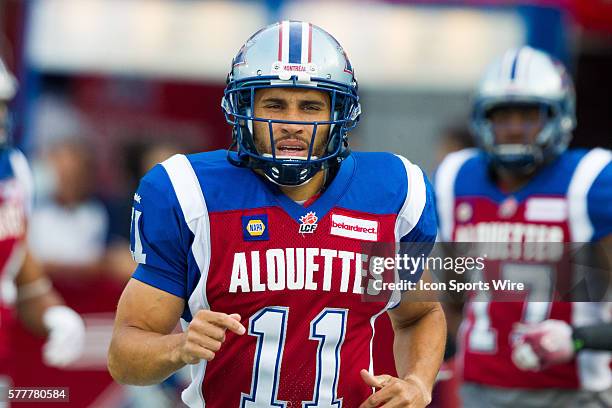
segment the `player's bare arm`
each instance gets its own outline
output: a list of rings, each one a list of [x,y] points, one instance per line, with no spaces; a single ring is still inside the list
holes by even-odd
[[[431,391],[442,361],[446,336],[446,324],[443,310],[438,302],[418,302],[404,301],[397,307],[388,312],[392,323],[395,336],[394,345],[394,356],[399,379],[385,374],[373,376],[365,370],[361,371],[362,377],[367,384],[375,388],[376,392],[365,401],[360,408],[376,407],[380,406],[391,407],[423,407],[431,402]]]
[[[47,330],[43,322],[43,315],[45,310],[53,306],[62,305],[62,300],[53,289],[50,281],[44,274],[41,269],[39,264],[27,253],[20,271],[16,278],[15,282],[17,287],[17,311],[21,321],[33,332],[40,335],[47,335]]]
[[[45,274],[38,263],[30,254],[26,253],[25,259],[15,280],[17,291],[17,298],[16,307],[19,318],[30,331],[41,336],[48,336],[43,349],[43,357],[46,364],[51,366],[62,367],[70,364],[80,357],[84,345],[85,333],[85,326],[80,316],[72,309],[64,305],[63,301],[53,288],[50,280]]]
[[[199,311],[193,318],[185,332],[178,334],[172,333],[177,324],[185,302],[180,298],[131,278],[119,301],[112,340],[109,352],[109,370],[114,379],[122,383],[138,385],[146,385],[159,383],[186,364],[195,364],[203,360],[209,361],[213,359],[225,340],[225,333],[228,329],[239,335],[244,334],[245,329],[239,322],[240,316],[203,310]]]

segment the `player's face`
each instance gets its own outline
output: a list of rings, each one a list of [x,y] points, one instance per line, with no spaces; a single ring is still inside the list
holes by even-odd
[[[509,106],[495,109],[489,114],[489,118],[492,125],[496,144],[533,144],[537,136],[544,126],[546,118],[546,113],[540,106]]]
[[[330,120],[330,99],[327,92],[300,88],[264,88],[256,91],[254,103],[254,116],[268,119],[311,122]],[[314,125],[273,123],[272,128],[276,156],[307,157],[314,130]],[[261,154],[272,154],[272,149],[268,122],[253,121],[253,128],[255,145]],[[329,132],[330,125],[317,125],[312,155],[319,157],[323,155]]]

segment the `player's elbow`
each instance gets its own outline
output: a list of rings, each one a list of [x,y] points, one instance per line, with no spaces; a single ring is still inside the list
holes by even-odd
[[[113,337],[109,349],[107,359],[107,368],[113,379],[118,383],[126,385],[150,385],[147,383],[143,383],[139,376],[135,375],[137,370],[132,369],[129,355],[122,350],[121,346],[115,337]]]
[[[107,367],[110,374],[116,382],[125,385],[129,385],[144,386],[157,384],[163,381],[168,375],[151,368],[149,362],[152,357],[139,355],[134,349],[131,339],[122,337],[115,334],[112,340],[108,351],[107,360]]]
[[[107,367],[110,374],[115,381],[121,384],[131,384],[130,379],[124,366],[124,361],[120,356],[114,341],[112,341],[109,349],[107,359]]]

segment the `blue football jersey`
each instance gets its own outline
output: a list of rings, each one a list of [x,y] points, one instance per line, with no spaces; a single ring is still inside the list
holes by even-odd
[[[303,206],[286,197],[279,188],[248,169],[235,167],[228,163],[225,150],[185,156],[177,155],[152,169],[142,180],[134,198],[131,249],[138,266],[134,278],[184,299],[183,328],[197,311],[203,309],[240,314],[248,333],[242,337],[230,333],[214,360],[192,366],[192,382],[182,395],[187,405],[213,407],[274,405],[333,404],[342,399],[345,406],[358,406],[372,392],[359,377],[360,366],[376,370],[378,352],[392,364],[393,357],[390,342],[385,340],[385,347],[373,347],[375,329],[383,319],[376,319],[400,300],[398,291],[385,294],[375,288],[371,265],[373,249],[393,256],[399,242],[433,243],[436,237],[437,223],[432,188],[421,169],[402,157],[386,153],[353,153],[343,161],[333,180],[313,203]],[[388,320],[381,332],[390,333]]]
[[[511,243],[516,250],[494,259],[490,255],[484,265],[488,277],[530,282],[525,301],[503,302],[491,300],[487,293],[479,293],[479,298],[471,297],[464,309],[465,317],[458,337],[460,370],[465,381],[500,387],[542,389],[552,388],[602,390],[612,386],[608,353],[582,351],[574,361],[551,367],[542,372],[527,372],[516,368],[511,358],[516,323],[535,323],[548,319],[564,320],[571,325],[593,324],[610,319],[607,304],[599,302],[551,302],[541,298],[530,298],[531,293],[553,293],[563,285],[574,289],[573,264],[565,258],[556,259],[554,254],[564,250],[563,243],[586,243],[598,241],[612,233],[612,152],[600,148],[591,150],[568,150],[553,162],[543,167],[518,191],[505,192],[500,189],[491,174],[486,155],[475,148],[450,154],[440,166],[434,178],[440,222],[441,238],[446,241],[496,243],[489,248],[510,248],[503,243]],[[532,243],[541,243],[540,248],[553,248],[548,257],[534,259],[529,250],[537,247]]]

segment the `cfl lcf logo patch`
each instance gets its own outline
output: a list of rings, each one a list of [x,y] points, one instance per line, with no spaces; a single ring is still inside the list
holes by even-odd
[[[314,233],[317,227],[318,218],[315,213],[312,211],[299,218],[301,223],[299,227],[299,233]]]

